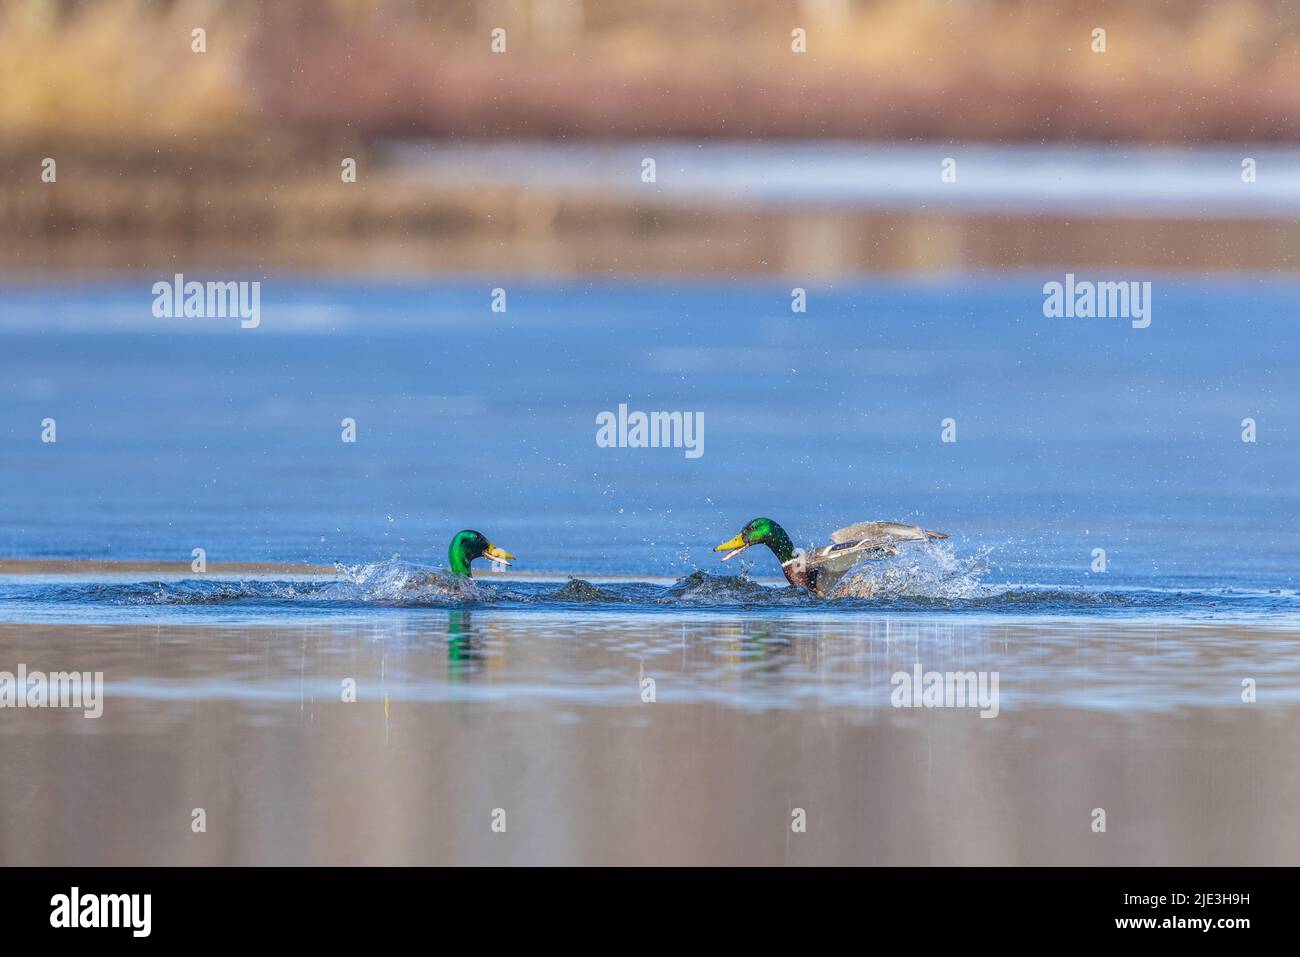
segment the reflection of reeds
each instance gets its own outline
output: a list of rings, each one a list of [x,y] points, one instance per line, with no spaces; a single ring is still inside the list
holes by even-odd
[[[254,183],[231,189],[114,185],[110,188],[30,189],[21,217],[0,190],[0,271],[128,269],[169,276],[179,261],[187,272],[218,269],[256,270],[259,275],[285,270],[318,270],[396,275],[481,273],[542,276],[765,275],[823,279],[864,273],[953,273],[1014,268],[1058,271],[1062,261],[1077,269],[1240,270],[1294,270],[1300,225],[1291,220],[1191,221],[1184,219],[1129,220],[837,210],[751,210],[729,206],[648,208],[594,197],[552,198],[551,215],[540,219],[529,212],[538,196],[515,191],[437,192],[399,183],[378,183],[366,191],[320,182],[309,185]]]

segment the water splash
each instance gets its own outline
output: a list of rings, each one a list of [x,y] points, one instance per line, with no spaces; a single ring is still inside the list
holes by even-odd
[[[450,575],[441,570],[402,561],[398,555],[386,561],[349,566],[335,562],[335,569],[345,580],[328,584],[321,596],[332,600],[408,604],[446,604],[489,600],[495,596],[495,589],[471,578]]]
[[[971,555],[958,556],[950,542],[930,542],[921,547],[904,550],[895,557],[865,565],[845,577],[832,592],[831,598],[891,599],[910,598],[953,600],[977,600],[995,596],[998,590],[981,582],[981,578],[989,571],[991,548],[984,546]]]

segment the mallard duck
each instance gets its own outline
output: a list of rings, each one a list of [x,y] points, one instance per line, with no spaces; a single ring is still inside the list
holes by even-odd
[[[455,535],[449,544],[448,557],[451,574],[455,576],[472,577],[471,562],[476,558],[485,557],[492,561],[508,565],[515,556],[495,546],[480,532],[472,530],[462,530]]]
[[[923,529],[917,526],[888,522],[861,522],[838,530],[831,535],[832,544],[806,551],[795,549],[790,537],[779,524],[769,518],[756,518],[750,522],[733,538],[715,547],[715,551],[726,551],[723,561],[728,560],[753,545],[766,544],[781,562],[783,572],[790,583],[822,596],[829,594],[836,584],[851,568],[864,561],[889,557],[896,554],[896,543],[948,538],[946,534]]]

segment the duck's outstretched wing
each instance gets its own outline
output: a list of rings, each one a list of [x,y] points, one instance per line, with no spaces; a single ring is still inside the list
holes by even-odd
[[[863,562],[891,557],[897,552],[897,544],[904,542],[947,538],[945,534],[923,529],[917,526],[886,522],[863,522],[838,530],[831,536],[832,544],[800,553],[798,560],[811,576],[818,594],[826,595],[849,570]]]
[[[861,522],[838,530],[832,533],[831,540],[834,544],[875,542],[881,544],[908,541],[922,541],[932,539],[946,539],[947,534],[923,529],[918,526],[889,522]]]

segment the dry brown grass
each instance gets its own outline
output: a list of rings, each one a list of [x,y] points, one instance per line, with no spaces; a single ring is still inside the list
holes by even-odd
[[[10,140],[75,139],[200,145],[235,136],[322,139],[358,136],[813,136],[1181,140],[1293,138],[1300,130],[1300,35],[1296,7],[1274,0],[1126,0],[860,0],[838,4],[833,0],[587,0],[581,22],[555,18],[566,0],[391,0],[277,0],[275,4],[206,0],[11,0],[0,11],[0,136]],[[510,53],[491,55],[486,34],[494,24],[509,30]],[[809,31],[809,52],[797,57],[788,47],[793,25]],[[1107,54],[1092,54],[1087,43],[1094,25],[1108,30]],[[208,30],[208,53],[190,53],[190,29],[200,25]]]
[[[205,3],[182,3],[167,7],[130,0],[91,3],[61,16],[62,5],[45,0],[16,0],[0,8],[0,136],[26,141],[71,136],[93,140],[138,139],[144,141],[192,137],[206,139],[226,134],[247,122],[247,92],[240,75],[246,45],[245,12],[237,8],[225,11],[208,35],[214,52],[200,55],[190,51],[190,28],[204,21]]]

